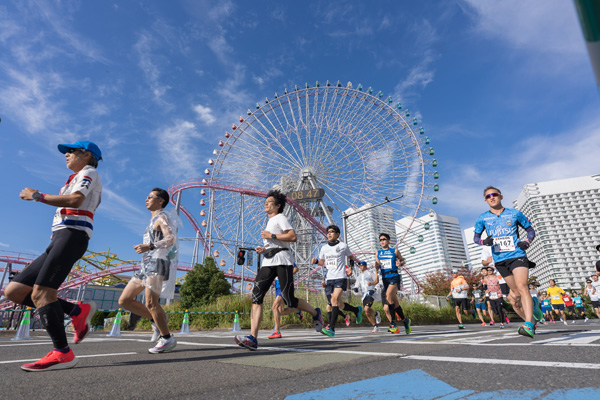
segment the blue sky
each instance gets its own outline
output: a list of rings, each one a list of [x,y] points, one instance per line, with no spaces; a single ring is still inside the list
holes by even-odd
[[[463,228],[469,227],[485,208],[480,190],[490,184],[500,186],[509,205],[524,184],[599,173],[596,157],[600,152],[600,99],[573,4],[569,1],[457,1],[435,2],[387,1],[370,2],[340,1],[283,2],[279,1],[239,1],[101,2],[4,1],[0,8],[0,172],[3,205],[1,213],[4,229],[0,237],[0,250],[39,254],[48,243],[53,210],[48,206],[21,201],[17,196],[24,186],[55,194],[70,173],[55,145],[83,139],[96,141],[105,155],[99,169],[104,185],[103,202],[98,211],[90,251],[113,251],[122,259],[137,259],[132,246],[138,243],[149,216],[143,200],[153,186],[168,187],[180,179],[201,177],[217,140],[246,109],[287,87],[326,80],[359,83],[390,95],[418,113],[435,149],[441,173],[438,212],[460,218]],[[191,257],[192,246],[188,241],[182,245],[182,262]],[[187,223],[182,236],[193,235]]]

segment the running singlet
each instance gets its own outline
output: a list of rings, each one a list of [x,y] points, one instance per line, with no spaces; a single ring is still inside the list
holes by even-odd
[[[588,291],[590,296],[590,300],[594,301],[598,301],[600,298],[600,279],[597,281],[592,281],[591,286],[595,289],[595,293],[593,294],[592,295],[591,290]]]
[[[545,299],[542,301],[542,305],[545,307],[550,308],[551,306],[550,301],[549,299]]]
[[[343,279],[347,277],[345,267],[345,257],[350,257],[352,253],[346,244],[342,242],[338,242],[336,245],[332,246],[325,244],[321,249],[319,253],[319,258],[324,260],[327,271],[327,280]]]
[[[552,287],[549,287],[546,291],[549,296],[550,296],[551,302],[553,304],[564,304],[564,302],[561,295],[563,293],[565,293],[560,287],[556,286]]]
[[[394,277],[399,276],[398,272],[398,268],[396,264],[397,259],[394,248],[389,248],[385,250],[378,250],[377,256],[381,265],[380,269],[381,271],[381,276],[386,279]]]
[[[93,222],[94,214],[101,201],[102,184],[97,172],[93,166],[87,165],[79,172],[71,175],[58,194],[63,195],[68,195],[80,192],[86,197],[80,207],[76,208],[62,207],[57,208],[55,214],[52,225],[52,232],[57,231],[61,229],[68,228],[86,231],[87,236],[91,239],[93,230]]]
[[[573,300],[575,304],[576,307],[584,307],[583,301],[582,301],[581,297],[577,296],[579,297],[574,297]]]
[[[502,293],[498,279],[494,276],[489,276],[489,274],[486,278],[487,290],[489,294],[489,299],[492,300],[502,299],[503,298]]]
[[[518,224],[527,229],[532,225],[522,212],[518,210],[509,208],[505,208],[499,216],[497,216],[489,211],[481,214],[478,218],[475,224],[474,232],[481,234],[485,228],[489,237],[493,238],[494,242],[492,249],[493,258],[495,263],[513,258],[526,257],[525,251],[519,248],[516,244],[520,241],[518,237]]]

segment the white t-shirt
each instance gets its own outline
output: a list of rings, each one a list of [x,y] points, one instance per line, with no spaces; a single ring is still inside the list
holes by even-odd
[[[329,244],[325,244],[321,249],[319,253],[319,259],[325,260],[325,268],[327,268],[327,275],[326,280],[342,279],[347,277],[345,269],[345,257],[353,254],[344,242],[340,242],[334,246],[330,246]]]
[[[376,285],[367,285],[375,281],[375,274],[373,270],[368,269],[364,272],[361,272],[357,278],[356,285],[362,293],[362,299],[364,299],[370,292],[374,293],[376,289]]]
[[[596,289],[596,290],[595,294],[591,294],[591,290],[589,293],[590,297],[590,300],[597,301],[600,299],[600,279],[597,281],[592,281],[591,286],[592,284],[592,287]]]
[[[282,214],[280,213],[269,219],[265,230],[277,235],[289,230],[293,229],[287,218]],[[269,259],[263,257],[261,265],[264,266],[289,265],[293,265],[293,258],[290,250],[286,251],[282,251],[276,254],[273,258]],[[266,249],[277,248],[290,248],[292,243],[278,240],[269,239],[263,239],[263,245]]]
[[[494,256],[492,254],[492,246],[482,246],[481,257],[481,261],[485,261],[489,260],[487,259]],[[492,258],[492,262],[485,267],[494,267],[495,264],[494,263],[493,258]]]

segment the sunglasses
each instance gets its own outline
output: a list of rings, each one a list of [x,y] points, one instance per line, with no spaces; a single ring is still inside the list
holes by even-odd
[[[332,230],[328,230],[327,233],[338,233],[336,231]]]
[[[485,197],[486,200],[491,198],[493,197],[497,197],[501,194],[494,192],[492,193],[488,193]]]
[[[385,238],[380,238],[379,241],[386,241],[389,239]]]

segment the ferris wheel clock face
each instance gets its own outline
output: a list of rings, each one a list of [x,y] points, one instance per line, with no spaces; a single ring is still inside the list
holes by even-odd
[[[260,233],[266,226],[267,217],[264,210],[264,197],[250,195],[252,190],[263,193],[277,188],[304,208],[318,223],[342,225],[342,212],[395,198],[384,206],[394,220],[408,218],[411,222],[430,212],[432,205],[436,203],[437,179],[435,152],[417,118],[400,103],[370,88],[366,89],[361,86],[317,83],[313,86],[295,87],[276,94],[251,108],[233,124],[218,142],[206,172],[206,182],[232,189],[207,191],[204,210],[207,241],[220,242],[225,247],[263,245]],[[314,243],[315,235],[299,216],[292,213],[290,217],[301,231],[296,233],[310,235]],[[228,254],[235,256],[235,249],[227,249]]]

